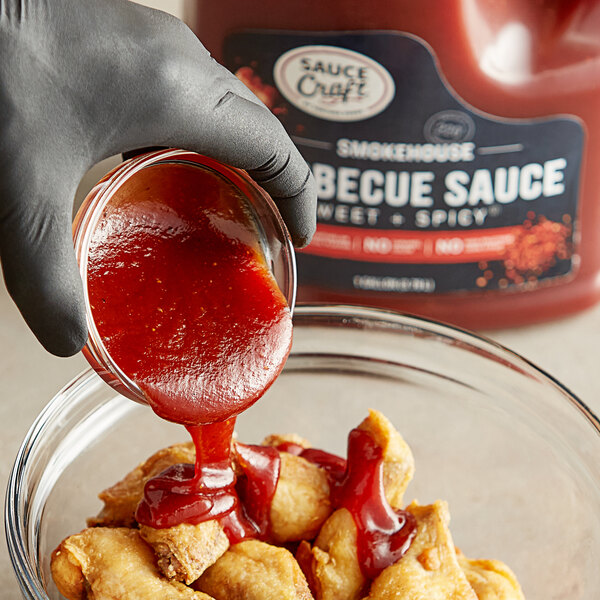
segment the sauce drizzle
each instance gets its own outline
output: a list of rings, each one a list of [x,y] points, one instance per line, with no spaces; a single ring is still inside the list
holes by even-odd
[[[374,579],[381,571],[401,558],[408,549],[416,533],[416,522],[412,514],[403,510],[394,510],[387,501],[383,485],[383,453],[368,432],[355,428],[348,435],[348,460],[315,448],[305,448],[291,441],[277,445],[277,449],[302,457],[326,470],[330,481],[332,505],[336,508],[345,508],[350,512],[357,528],[357,548],[359,563],[365,579]]]
[[[268,511],[279,472],[279,454],[274,450],[239,445],[237,453],[243,474],[237,481],[230,461],[235,416],[250,406],[268,389],[283,367],[291,346],[292,328],[290,310],[269,269],[259,243],[259,234],[242,191],[214,170],[181,163],[149,165],[121,186],[114,194],[91,237],[88,264],[88,293],[94,322],[111,359],[142,390],[149,405],[161,417],[187,426],[196,447],[196,464],[174,465],[148,482],[136,515],[138,522],[161,529],[184,522],[194,524],[218,518],[232,543],[251,537],[265,537],[268,532]],[[238,493],[246,500],[242,506]]]
[[[357,528],[357,545],[359,564],[366,579],[373,579],[384,569],[398,560],[406,553],[416,533],[416,521],[413,515],[405,510],[393,510],[386,499],[383,484],[383,451],[366,431],[356,428],[350,432],[348,439],[348,467],[344,477],[335,488],[333,494],[333,502],[336,507],[346,508],[351,514]]]

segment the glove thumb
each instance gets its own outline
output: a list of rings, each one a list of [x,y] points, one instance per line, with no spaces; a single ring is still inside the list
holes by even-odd
[[[82,285],[74,253],[71,232],[71,206],[75,187],[69,190],[57,189],[52,193],[45,185],[41,191],[32,186],[19,187],[18,197],[13,193],[0,216],[0,258],[7,288],[33,333],[48,351],[58,356],[70,356],[79,351],[87,341],[87,333]],[[5,188],[2,195],[11,192]]]

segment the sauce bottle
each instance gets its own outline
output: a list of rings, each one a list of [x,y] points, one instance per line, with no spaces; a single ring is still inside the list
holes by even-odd
[[[600,185],[600,169],[595,164],[600,156],[600,3],[596,0],[413,0],[263,0],[257,4],[237,0],[199,1],[188,20],[212,54],[246,83],[280,119],[313,169],[319,187],[318,230],[313,243],[298,256],[299,300],[364,304],[416,313],[471,328],[509,326],[550,319],[589,307],[600,298],[600,203],[595,199]]]

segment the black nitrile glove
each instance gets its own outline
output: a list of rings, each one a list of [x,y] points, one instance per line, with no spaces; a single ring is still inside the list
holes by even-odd
[[[52,353],[66,357],[79,351],[87,339],[82,286],[74,254],[71,235],[72,204],[78,183],[87,170],[101,159],[132,149],[151,146],[179,147],[205,154],[248,171],[273,197],[298,247],[309,243],[315,228],[316,191],[310,170],[278,121],[242,83],[212,59],[193,33],[180,21],[164,13],[122,0],[0,0],[0,257],[7,288],[36,337]]]

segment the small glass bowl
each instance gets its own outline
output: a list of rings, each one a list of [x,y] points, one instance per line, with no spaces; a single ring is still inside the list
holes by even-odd
[[[416,497],[423,505],[441,497],[449,502],[454,543],[468,556],[503,559],[519,576],[527,600],[598,600],[600,590],[600,422],[573,394],[527,361],[499,345],[457,329],[413,317],[373,309],[335,306],[298,306],[294,318],[295,331],[292,352],[281,376],[260,400],[237,419],[239,439],[255,444],[271,432],[297,432],[317,446],[344,455],[347,433],[365,417],[370,407],[381,410],[396,426],[414,451],[416,472],[405,496],[407,503]],[[59,599],[50,575],[50,554],[63,538],[84,528],[86,517],[96,515],[102,505],[95,496],[160,447],[187,439],[184,429],[157,418],[148,407],[130,402],[107,387],[91,369],[66,386],[45,408],[29,432],[17,456],[8,485],[5,519],[9,551],[25,600]]]
[[[245,172],[196,153],[177,149],[167,149],[140,155],[119,165],[98,182],[86,197],[78,211],[73,223],[73,235],[76,254],[84,287],[89,339],[82,352],[90,364],[107,383],[128,398],[145,404],[146,400],[139,386],[126,375],[112,359],[105,347],[95,325],[89,303],[87,284],[88,251],[92,236],[105,210],[117,192],[121,192],[134,182],[138,184],[144,176],[144,170],[152,166],[185,165],[200,169],[210,170],[220,175],[224,181],[238,189],[246,201],[259,238],[258,242],[272,273],[292,312],[295,304],[296,290],[296,269],[294,249],[287,229],[276,206],[268,194],[251,179]]]

